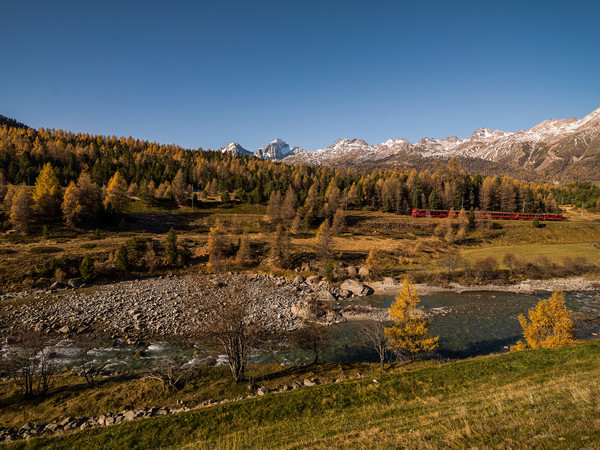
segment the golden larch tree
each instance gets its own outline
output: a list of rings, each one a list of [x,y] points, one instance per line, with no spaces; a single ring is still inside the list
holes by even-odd
[[[22,184],[20,187],[16,187],[15,192],[12,198],[10,212],[10,222],[13,227],[20,232],[26,234],[29,230],[32,213],[32,201],[30,188]]]
[[[390,348],[401,353],[406,353],[410,355],[414,361],[417,353],[434,349],[438,346],[439,337],[429,337],[428,332],[429,322],[426,318],[422,309],[417,306],[420,300],[416,290],[406,278],[403,283],[401,291],[389,309],[388,309],[390,317],[393,322],[392,326],[385,329],[385,336],[389,341]]]
[[[511,347],[511,350],[519,350],[541,348],[556,348],[574,342],[575,325],[571,319],[573,312],[566,307],[564,293],[561,291],[555,291],[550,298],[538,302],[535,308],[529,311],[527,319],[523,314],[519,315],[519,321],[523,329],[523,333],[525,341],[521,340]]]
[[[65,192],[63,202],[61,207],[66,224],[71,227],[75,227],[79,224],[81,215],[83,211],[83,207],[81,203],[80,193],[74,181],[71,181]]]
[[[118,170],[109,181],[104,202],[106,209],[110,208],[117,213],[121,213],[126,207],[129,200],[127,193],[128,187],[125,179]]]
[[[326,260],[331,257],[332,251],[332,241],[331,230],[329,225],[329,221],[325,219],[317,231],[314,242],[315,246],[315,250],[317,257],[321,260]]]
[[[222,232],[220,224],[217,223],[214,227],[211,227],[209,232],[207,246],[207,250],[209,257],[209,267],[216,271],[220,271],[222,268],[224,257],[224,249],[225,245],[223,232]]]
[[[33,193],[33,200],[36,211],[46,218],[54,216],[58,213],[61,203],[62,192],[58,178],[51,164],[47,162],[43,167],[39,175],[36,180]]]

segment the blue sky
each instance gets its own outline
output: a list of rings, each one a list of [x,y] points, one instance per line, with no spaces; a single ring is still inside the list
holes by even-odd
[[[547,118],[581,117],[600,107],[600,2],[596,1],[372,1],[137,1],[0,1],[1,20],[0,33],[0,113],[30,125],[107,135],[128,136],[189,147],[217,148],[235,140],[251,151],[278,137],[309,150],[327,146],[340,137],[363,139],[372,144],[400,136],[414,142],[422,137],[469,136],[478,126],[513,131],[529,128]]]

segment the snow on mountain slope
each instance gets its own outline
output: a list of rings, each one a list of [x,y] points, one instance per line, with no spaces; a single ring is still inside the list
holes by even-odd
[[[281,139],[276,139],[265,146],[260,148],[254,152],[254,155],[260,158],[267,159],[276,160],[280,160],[286,157],[304,151],[298,147],[294,147],[290,148],[288,143]]]
[[[441,158],[462,157],[477,158],[489,161],[518,166],[527,169],[548,167],[567,158],[582,158],[587,149],[586,145],[591,145],[600,134],[600,108],[581,119],[552,119],[544,121],[530,129],[512,133],[480,127],[467,139],[459,139],[455,135],[444,139],[424,138],[413,145],[405,139],[390,139],[374,147],[359,139],[339,139],[329,147],[310,152],[304,151],[285,157],[284,162],[299,164],[326,165],[340,165],[384,161],[389,158],[394,158],[394,162],[398,162],[404,157]]]
[[[235,142],[231,142],[225,146],[220,148],[217,150],[218,152],[229,153],[233,155],[240,156],[249,156],[253,153],[243,148],[239,143]]]

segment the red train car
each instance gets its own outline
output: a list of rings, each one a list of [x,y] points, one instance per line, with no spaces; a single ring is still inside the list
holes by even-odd
[[[532,220],[536,217],[541,221],[560,221],[565,219],[561,214],[531,213],[503,212],[475,211],[475,218],[485,218],[507,220]],[[456,218],[460,217],[460,211],[449,210],[412,209],[412,217],[443,218],[451,216],[452,218]],[[468,213],[464,213],[465,217]]]

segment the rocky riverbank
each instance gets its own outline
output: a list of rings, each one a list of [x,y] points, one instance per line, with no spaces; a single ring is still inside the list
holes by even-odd
[[[429,284],[419,284],[413,285],[419,294],[429,294],[437,292],[455,292],[459,293],[464,292],[486,291],[509,292],[524,294],[534,294],[538,292],[552,292],[558,290],[570,292],[600,291],[600,279],[579,277],[572,277],[568,278],[559,278],[544,280],[527,280],[512,284],[496,284],[472,285],[462,285],[458,283],[450,283],[444,286],[437,286]],[[373,289],[375,294],[384,295],[395,295],[400,292],[401,286],[397,283],[384,280],[380,282],[372,282],[367,284]]]
[[[306,279],[298,275],[294,280],[266,275],[227,274],[216,276],[180,277],[163,277],[126,281],[79,290],[65,289],[54,292],[37,292],[29,296],[30,302],[0,305],[0,325],[7,326],[20,322],[38,329],[66,334],[91,332],[100,330],[106,335],[183,335],[198,323],[199,318],[194,316],[194,309],[186,305],[187,301],[196,297],[201,298],[207,295],[227,295],[221,287],[236,283],[242,286],[246,295],[261,299],[251,314],[266,325],[282,330],[292,330],[301,326],[307,302],[316,299],[326,304],[354,296],[353,291],[334,287],[317,276]],[[320,319],[325,323],[334,323],[344,320],[340,315],[331,310]],[[362,292],[371,290],[356,281],[350,287]],[[22,295],[14,295],[10,298],[26,297]]]

